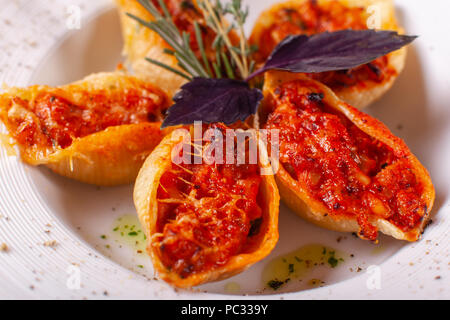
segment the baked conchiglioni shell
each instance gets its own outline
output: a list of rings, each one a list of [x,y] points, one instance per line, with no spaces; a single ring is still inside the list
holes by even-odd
[[[188,73],[180,67],[177,59],[173,55],[167,54],[166,50],[173,50],[170,45],[160,37],[157,33],[142,25],[127,15],[128,13],[138,17],[146,21],[151,21],[155,18],[136,0],[116,0],[120,16],[124,41],[124,45],[123,54],[127,57],[127,61],[134,74],[139,78],[156,85],[166,92],[169,97],[173,97],[183,84],[187,83],[187,79],[178,75],[173,72],[161,67],[155,65],[146,60],[146,57],[162,63],[185,74]],[[176,21],[177,15],[181,16],[179,25],[175,20],[175,23],[181,33],[185,32],[190,35],[191,42],[197,39],[194,30],[194,22],[199,23],[203,38],[203,46],[205,50],[206,56],[210,64],[216,60],[216,52],[212,45],[216,35],[214,31],[204,22],[203,15],[195,0],[190,1],[176,0],[164,1],[169,12]],[[231,30],[228,35],[232,43],[236,45],[239,43],[239,38],[234,30]],[[193,51],[200,59],[200,52],[194,47]],[[157,5],[157,0],[153,2]],[[222,72],[225,72],[222,66]]]
[[[337,96],[349,104],[360,109],[365,108],[383,96],[393,85],[404,68],[408,49],[404,47],[387,55],[388,61],[388,69],[392,70],[392,74],[381,82],[371,81],[364,81],[362,85],[342,86],[332,89]],[[331,2],[336,1],[350,8],[355,7],[364,8],[366,18],[370,21],[379,19],[381,25],[380,30],[392,30],[403,34],[403,30],[396,22],[394,0],[317,0],[318,6]],[[264,46],[261,37],[265,30],[276,23],[275,13],[285,9],[295,10],[311,0],[296,0],[278,3],[260,15],[253,29],[250,41],[260,47]]]
[[[419,161],[411,152],[403,140],[393,135],[387,127],[379,121],[349,105],[337,97],[331,89],[316,81],[312,80],[301,74],[272,71],[266,74],[264,93],[265,98],[261,111],[261,122],[266,121],[268,114],[272,111],[277,99],[277,93],[281,85],[294,81],[301,81],[301,88],[311,88],[313,92],[319,92],[323,94],[323,103],[344,116],[366,134],[390,148],[395,155],[410,166],[417,182],[423,186],[420,198],[425,205],[425,211],[420,224],[408,231],[404,231],[391,222],[375,215],[369,218],[369,223],[381,232],[400,240],[417,241],[420,237],[429,219],[435,198],[435,191],[429,173]],[[281,198],[291,209],[301,217],[319,226],[332,230],[343,232],[359,232],[361,229],[356,217],[343,215],[339,216],[333,215],[324,204],[313,197],[304,184],[293,177],[280,162],[276,175],[276,179]]]
[[[157,122],[143,122],[109,127],[104,130],[79,138],[74,139],[70,146],[64,148],[47,145],[34,144],[30,146],[17,142],[21,157],[24,162],[33,166],[44,165],[60,175],[86,183],[102,186],[110,186],[133,183],[145,159],[169,131],[160,130],[161,120],[157,118]],[[17,119],[29,119],[39,127],[41,121],[28,107],[32,105],[38,96],[43,93],[50,94],[61,97],[74,104],[84,106],[89,99],[91,93],[100,92],[107,98],[111,93],[119,94],[124,93],[131,89],[136,89],[144,96],[153,100],[157,106],[157,113],[167,109],[169,100],[162,91],[135,78],[117,72],[115,73],[104,73],[92,75],[76,83],[56,88],[45,86],[32,86],[28,88],[10,88],[0,95],[0,118],[8,129],[10,136],[14,138],[20,129],[16,123]],[[16,102],[19,98],[25,105]]]
[[[196,273],[184,278],[164,265],[157,249],[157,238],[158,202],[157,195],[161,177],[172,165],[171,159],[174,148],[185,140],[186,134],[182,131],[176,130],[164,138],[160,145],[153,151],[144,164],[136,181],[134,192],[134,201],[139,219],[148,239],[147,250],[152,260],[155,270],[163,280],[176,287],[187,288],[210,282],[223,280],[246,270],[252,265],[266,257],[274,248],[279,238],[278,229],[279,195],[277,187],[267,155],[261,145],[260,160],[260,165],[264,170],[266,175],[262,175],[262,180],[259,192],[259,203],[262,209],[262,219],[258,241],[252,242],[251,246],[245,250],[246,252],[232,257],[226,264],[208,271]]]
[[[127,60],[137,77],[158,86],[167,93],[169,97],[173,97],[176,92],[187,80],[184,78],[164,69],[150,63],[144,58],[151,58],[179,70],[177,59],[173,56],[164,53],[164,49],[170,49],[170,47],[157,33],[139,24],[138,22],[126,15],[127,12],[147,21],[151,21],[153,18],[151,14],[135,0],[116,0],[119,11],[121,21],[124,44],[123,54],[127,56]]]

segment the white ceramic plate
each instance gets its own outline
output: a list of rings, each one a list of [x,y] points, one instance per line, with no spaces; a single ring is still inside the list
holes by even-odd
[[[271,255],[245,272],[228,280],[200,287],[191,291],[174,290],[161,281],[155,280],[149,257],[140,253],[115,231],[117,218],[136,215],[131,196],[132,186],[113,188],[98,188],[74,182],[58,176],[43,168],[34,168],[24,165],[15,156],[8,156],[3,147],[0,153],[0,243],[6,243],[9,250],[0,254],[0,298],[99,298],[140,299],[169,298],[184,299],[233,298],[240,294],[249,297],[297,299],[316,298],[449,298],[450,268],[449,250],[450,150],[450,44],[448,40],[450,3],[445,0],[397,0],[398,17],[409,34],[417,34],[421,36],[410,49],[405,72],[399,78],[394,88],[380,101],[366,111],[386,123],[395,134],[403,138],[431,173],[437,192],[433,221],[420,243],[408,244],[382,236],[378,246],[358,239],[350,235],[323,230],[303,221],[282,205],[280,215],[280,241]],[[0,0],[0,81],[12,86],[38,84],[61,85],[79,79],[93,72],[113,70],[122,59],[120,52],[122,47],[118,17],[111,1],[65,0],[8,1]],[[266,288],[268,266],[284,255],[312,244],[330,247],[337,250],[339,256],[345,258],[335,268],[320,266],[275,291]],[[261,11],[275,1],[247,0],[251,13],[248,29]],[[81,30],[69,30],[68,26],[77,13],[78,7],[81,15]],[[319,288],[311,283],[313,279],[321,280]]]

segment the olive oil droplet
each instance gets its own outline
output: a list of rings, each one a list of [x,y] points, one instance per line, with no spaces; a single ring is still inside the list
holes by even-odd
[[[268,263],[263,271],[262,278],[265,287],[274,290],[278,290],[294,280],[306,280],[309,287],[316,287],[325,284],[321,279],[307,279],[312,270],[321,266],[333,269],[339,266],[344,260],[344,254],[332,248],[323,245],[315,244],[302,247],[295,251],[274,259]]]
[[[241,288],[239,284],[235,282],[230,282],[225,285],[225,292],[229,294],[239,294],[241,292]]]
[[[146,254],[146,237],[144,232],[136,215],[130,215],[125,215],[119,218],[114,222],[113,227],[112,233],[114,238],[118,243],[127,245],[133,248],[137,253],[142,254]]]

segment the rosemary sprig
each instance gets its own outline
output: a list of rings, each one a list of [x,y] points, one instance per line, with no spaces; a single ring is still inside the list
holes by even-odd
[[[209,0],[198,0],[198,13],[202,15],[207,26],[216,33],[216,38],[210,48],[216,52],[215,61],[209,61],[199,21],[193,21],[195,36],[200,54],[199,59],[191,47],[191,35],[186,32],[182,32],[177,28],[167,7],[163,0],[158,0],[162,12],[149,0],[137,0],[153,17],[153,21],[146,21],[128,12],[127,15],[142,25],[152,30],[162,37],[172,49],[165,49],[164,53],[175,57],[181,70],[147,57],[148,62],[172,72],[186,79],[191,80],[196,77],[213,78],[220,78],[224,75],[229,78],[233,79],[237,78],[246,79],[254,69],[255,63],[249,59],[255,48],[249,46],[244,30],[244,25],[248,16],[248,8],[242,10],[242,0],[233,0],[225,5],[219,0],[215,0],[214,4]],[[240,41],[236,47],[230,37],[232,31],[239,35]],[[232,24],[227,23],[225,16],[231,16],[233,20]]]
[[[241,79],[246,79],[249,74],[248,63],[248,54],[249,50],[247,50],[248,43],[245,35],[243,26],[248,15],[248,8],[245,12],[241,10],[241,0],[233,0],[224,7],[219,0],[217,0],[215,6],[212,5],[210,0],[199,1],[199,6],[202,8],[204,17],[210,28],[216,32],[218,43],[223,42],[228,50],[234,63],[235,63],[240,73]],[[229,36],[230,31],[237,28],[239,30],[241,57],[237,54],[234,46]],[[231,14],[234,20],[234,24],[227,26],[224,16],[228,14]]]
[[[174,23],[170,14],[163,0],[158,0],[164,14],[163,16],[150,0],[137,0],[154,18],[154,20],[148,22],[128,12],[127,15],[142,25],[152,30],[160,35],[172,48],[174,52],[165,51],[166,54],[171,54],[175,56],[179,65],[186,73],[179,71],[175,73],[179,75],[182,74],[183,78],[192,79],[192,77],[210,77],[196,57],[190,46],[190,38],[189,34],[185,32],[181,33],[180,32]],[[174,68],[165,64],[160,62],[156,63],[151,59],[147,59],[149,62],[173,72]]]
[[[243,64],[245,74],[240,74],[245,80],[245,75],[249,75],[248,57],[250,52],[244,29],[244,25],[247,19],[249,12],[249,8],[247,7],[244,12],[241,8],[242,7],[241,0],[233,0],[232,3],[227,6],[227,11],[232,14],[235,18],[239,32],[240,38],[241,57]]]

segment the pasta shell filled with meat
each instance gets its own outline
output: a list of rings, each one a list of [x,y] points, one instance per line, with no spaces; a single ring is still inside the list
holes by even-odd
[[[154,19],[152,15],[136,0],[115,0],[120,13],[124,43],[124,53],[127,57],[128,62],[136,76],[144,80],[157,85],[167,93],[169,97],[173,97],[180,87],[188,81],[185,78],[165,69],[150,63],[145,58],[149,58],[165,64],[175,69],[187,73],[178,65],[178,61],[173,55],[167,54],[167,50],[174,50],[171,46],[155,32],[141,25],[136,21],[128,16],[127,13],[134,15],[146,21],[150,21]],[[198,41],[194,25],[195,21],[199,24],[201,32],[203,46],[205,50],[206,57],[209,62],[214,62],[217,58],[217,54],[212,45],[216,37],[216,33],[210,28],[209,28],[204,20],[203,15],[195,0],[170,0],[164,2],[166,7],[179,31],[187,33],[190,37],[191,48],[199,60],[203,58],[200,52]],[[236,43],[239,39],[232,30],[229,35],[232,42]],[[152,0],[152,2],[162,13],[163,11],[157,0]]]
[[[198,138],[187,130],[176,130],[166,137],[147,159],[137,179],[134,192],[134,201],[141,224],[146,233],[148,243],[147,250],[152,259],[154,267],[161,278],[172,285],[183,288],[190,287],[227,278],[245,270],[268,255],[276,245],[278,238],[278,222],[279,196],[274,177],[264,147],[259,146],[260,154],[254,159],[239,165],[235,158],[244,154],[237,151],[239,146],[231,152],[207,151],[212,146],[211,139],[204,138],[210,132],[222,132],[226,137],[228,128],[220,123],[202,127],[205,135]],[[203,163],[195,161],[194,157],[198,157],[203,149]],[[190,159],[193,161],[179,161],[173,160],[179,155],[179,159]],[[214,154],[213,159],[207,154]]]
[[[69,85],[55,88],[47,86],[32,86],[28,88],[10,88],[0,95],[0,118],[17,144],[23,161],[31,165],[45,165],[58,174],[83,182],[91,184],[109,186],[130,183],[134,181],[145,159],[162,139],[166,131],[160,131],[161,121],[170,101],[165,93],[153,86],[119,72],[91,75],[83,80]]]
[[[376,240],[379,231],[401,240],[414,241],[418,240],[429,219],[435,197],[435,191],[428,173],[402,140],[396,137],[379,121],[359,111],[341,100],[326,86],[305,76],[281,72],[271,72],[266,75],[266,81],[264,89],[265,99],[261,112],[262,127],[270,133],[277,132],[277,144],[279,144],[279,168],[276,177],[282,200],[293,210],[302,217],[318,225],[329,229],[346,232],[357,232],[362,239]],[[269,144],[273,143],[273,138],[269,136]]]
[[[393,0],[297,0],[279,3],[262,13],[257,21],[249,42],[258,46],[259,50],[255,55],[255,60],[260,64],[264,63],[274,48],[287,36],[300,34],[311,35],[324,32],[332,32],[346,29],[363,30],[369,28],[402,32],[396,21]],[[326,72],[307,75],[313,79],[321,82],[331,88],[336,94],[340,98],[351,105],[361,109],[369,105],[378,99],[390,89],[404,68],[407,50],[406,47],[379,58],[365,65],[349,70]]]

